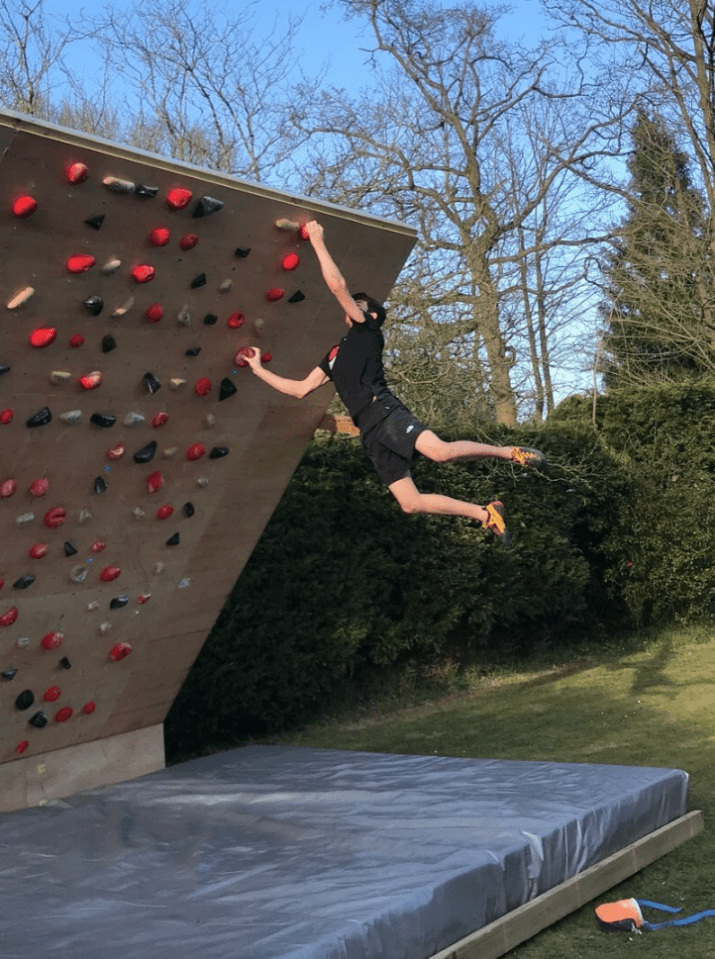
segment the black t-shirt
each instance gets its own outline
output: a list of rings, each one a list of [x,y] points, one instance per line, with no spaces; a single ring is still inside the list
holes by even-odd
[[[360,429],[365,431],[386,416],[393,409],[402,405],[386,386],[382,358],[384,339],[378,325],[368,320],[362,324],[355,323],[338,345],[334,346],[318,365],[334,383],[338,393],[353,420]]]

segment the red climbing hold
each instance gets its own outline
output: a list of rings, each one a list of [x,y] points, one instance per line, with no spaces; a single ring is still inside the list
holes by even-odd
[[[109,449],[106,454],[107,458],[111,460],[116,461],[120,459],[124,456],[126,449],[125,445],[123,443],[119,443],[116,447]]]
[[[155,270],[153,266],[146,264],[137,264],[132,269],[132,276],[136,282],[141,284],[149,282],[155,277]]]
[[[195,461],[203,457],[206,452],[206,447],[199,443],[195,443],[187,450],[187,461]]]
[[[69,342],[69,346],[73,348],[79,348],[84,345],[84,337],[80,334],[76,334],[71,337]]]
[[[100,579],[104,582],[111,582],[118,578],[121,574],[121,570],[115,566],[107,566],[100,572]]]
[[[0,424],[5,425],[9,425],[12,421],[14,417],[14,412],[11,408],[7,408],[0,411]]]
[[[211,379],[204,377],[196,381],[195,390],[198,395],[203,397],[208,395],[211,391],[212,388]]]
[[[103,378],[102,373],[98,371],[94,371],[80,377],[78,382],[81,387],[86,390],[89,391],[96,389],[101,385]]]
[[[62,643],[64,636],[64,634],[58,631],[53,631],[47,633],[42,639],[41,644],[44,649],[48,651],[52,651],[58,648]]]
[[[67,259],[67,268],[70,273],[77,274],[85,272],[91,268],[97,263],[94,257],[88,254],[76,254]]]
[[[92,701],[88,701],[83,708],[83,712],[87,715],[91,715],[96,709],[96,703]]]
[[[152,304],[145,310],[145,315],[148,320],[153,323],[159,322],[162,318],[164,314],[164,308],[159,304]]]
[[[13,215],[17,218],[25,218],[30,216],[37,210],[38,204],[33,197],[26,194],[22,194],[15,198],[12,204],[12,209]]]
[[[0,616],[0,626],[9,626],[15,623],[18,617],[18,611],[16,607],[13,607],[5,613]]]
[[[170,517],[174,512],[174,508],[169,505],[163,505],[157,512],[157,518],[162,519],[162,520]]]
[[[73,184],[79,184],[85,182],[88,176],[89,172],[87,165],[82,162],[71,162],[66,165],[65,170],[67,181]]]
[[[199,241],[199,237],[195,234],[188,234],[181,238],[180,244],[183,251],[187,251],[193,249],[197,245]]]
[[[66,510],[61,507],[54,507],[46,513],[44,520],[46,526],[51,529],[55,529],[63,525],[66,519]]]
[[[168,422],[168,413],[162,411],[158,413],[153,417],[152,422],[152,427],[158,428],[164,425]]]
[[[137,604],[142,605],[148,602],[151,597],[151,594],[140,594],[137,598]]]
[[[106,548],[107,544],[104,542],[98,540],[93,543],[90,550],[94,553],[98,553],[102,551]]]
[[[61,695],[61,691],[60,687],[56,686],[50,686],[45,692],[42,699],[46,702],[54,702],[58,700]]]
[[[36,543],[30,548],[29,552],[29,556],[33,559],[42,559],[47,555],[49,548],[47,544],[40,543]]]
[[[118,643],[110,650],[109,655],[113,661],[118,662],[130,655],[132,651],[132,647],[126,643]]]
[[[294,271],[299,265],[300,261],[298,255],[294,253],[288,253],[282,259],[281,264],[283,269],[287,271]]]
[[[157,247],[162,247],[167,245],[170,240],[170,231],[164,227],[156,227],[150,232],[149,239],[151,244]]]
[[[302,224],[299,231],[302,240],[309,240],[309,234],[307,228],[307,224]]]
[[[234,361],[238,367],[244,368],[249,366],[246,357],[252,357],[255,351],[252,347],[245,346],[238,350],[235,356]]]
[[[52,344],[55,340],[57,336],[57,330],[54,328],[37,328],[30,334],[30,343],[34,348],[39,349],[44,348]]]
[[[29,747],[29,742],[25,740],[25,741],[20,742],[16,748],[16,752],[21,756]]]
[[[55,716],[55,722],[62,723],[70,719],[73,714],[72,708],[68,707],[64,707],[59,710]]]
[[[266,294],[266,299],[270,302],[276,302],[280,300],[285,294],[285,290],[281,288],[275,287],[269,290]]]
[[[156,471],[147,478],[147,488],[148,492],[153,493],[157,492],[163,488],[165,482],[162,474],[160,471]]]
[[[261,362],[264,364],[271,362],[273,357],[272,354],[266,352],[261,354]]]
[[[233,329],[237,329],[243,326],[245,322],[245,316],[241,311],[237,311],[232,314],[228,317],[227,323],[228,327]]]
[[[168,192],[166,198],[168,206],[174,210],[180,210],[184,208],[190,203],[193,196],[193,192],[185,188],[177,187],[173,187]]]
[[[46,495],[50,485],[49,480],[45,478],[35,479],[31,485],[30,491],[33,496],[40,497]]]
[[[8,498],[16,493],[17,487],[17,482],[13,479],[9,479],[0,484],[0,498]]]

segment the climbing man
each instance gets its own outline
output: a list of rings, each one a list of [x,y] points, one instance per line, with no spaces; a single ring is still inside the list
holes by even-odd
[[[320,265],[324,281],[344,312],[348,333],[302,381],[279,376],[263,367],[259,349],[242,351],[254,374],[279,392],[301,399],[331,380],[360,433],[362,444],[383,483],[387,486],[404,512],[462,516],[476,520],[507,546],[510,538],[505,522],[503,504],[497,500],[483,506],[437,494],[422,494],[414,484],[410,470],[415,451],[434,461],[442,463],[480,459],[489,457],[539,467],[546,466],[546,458],[537,450],[518,447],[498,447],[465,440],[446,443],[410,412],[387,388],[382,361],[384,341],[380,328],[387,317],[384,307],[365,293],[350,294],[346,282],[325,246],[323,228],[317,221],[310,221],[305,228]]]

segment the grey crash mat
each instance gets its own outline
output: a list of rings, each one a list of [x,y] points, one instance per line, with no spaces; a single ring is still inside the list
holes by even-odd
[[[254,746],[172,767],[128,783],[103,788],[40,808],[0,816],[0,954],[3,959],[33,959],[40,956],[70,959],[270,959],[423,959],[687,812],[688,777],[682,771],[636,767],[477,760]]]

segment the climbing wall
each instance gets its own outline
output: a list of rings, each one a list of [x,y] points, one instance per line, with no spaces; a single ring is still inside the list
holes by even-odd
[[[5,114],[0,116],[0,778],[0,811],[38,803],[90,786],[127,778],[163,766],[162,722],[228,594],[263,529],[333,394],[328,385],[301,402],[278,394],[253,376],[240,351],[258,348],[275,373],[294,378],[304,377],[344,332],[341,313],[322,282],[316,258],[300,226],[313,217],[323,223],[329,248],[349,281],[385,299],[415,240],[406,227],[312,201],[306,201]]]

